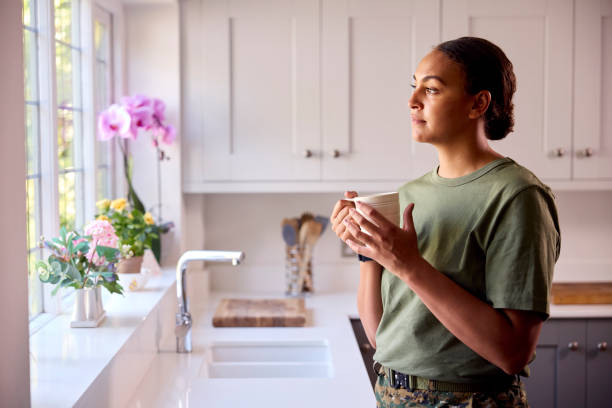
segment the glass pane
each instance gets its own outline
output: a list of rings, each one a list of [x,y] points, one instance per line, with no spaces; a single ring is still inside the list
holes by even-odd
[[[70,107],[74,105],[73,100],[73,88],[72,90],[73,80],[72,51],[71,47],[56,42],[56,67],[57,89],[57,101],[58,107]]]
[[[38,123],[39,107],[36,105],[25,104],[26,132],[26,143],[27,165],[27,175],[40,174],[39,161],[39,121]]]
[[[58,130],[57,134],[58,138],[58,165],[60,169],[75,168],[74,153],[74,143],[73,143],[75,135],[74,116],[74,111],[63,109],[59,109],[57,117]]]
[[[38,98],[37,55],[37,34],[27,29],[24,29],[24,45],[23,49],[24,55],[24,71],[25,93],[25,101],[36,101]]]
[[[96,200],[101,200],[107,198],[111,199],[109,188],[110,186],[109,172],[107,167],[101,167],[97,169],[97,189]]]
[[[73,15],[73,2],[70,0],[55,0],[55,38],[68,44],[72,43],[72,22],[78,20],[78,14]]]
[[[27,231],[27,240],[28,248],[32,248],[37,247],[41,229],[40,226],[40,204],[39,195],[40,188],[40,179],[36,178],[26,180],[26,187],[27,197],[26,201],[27,211],[27,217],[26,221]]]
[[[23,24],[30,27],[37,27],[36,14],[36,0],[23,0]]]
[[[94,41],[96,57],[99,60],[106,61],[108,60],[109,40],[108,30],[104,23],[103,23],[95,19],[94,24]]]
[[[43,311],[42,281],[40,282],[35,266],[36,261],[41,258],[41,250],[35,250],[30,253],[28,257],[28,269],[29,315],[30,319]]]
[[[76,208],[75,174],[76,173],[71,172],[64,174],[60,174],[58,179],[59,201],[60,223],[60,227],[64,227],[68,230],[73,230],[76,226],[76,219],[77,215]]]

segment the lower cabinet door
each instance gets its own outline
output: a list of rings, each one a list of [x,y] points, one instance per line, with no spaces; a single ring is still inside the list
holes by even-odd
[[[608,319],[597,320],[592,319],[587,322],[587,346],[586,355],[587,361],[586,394],[587,408],[594,408],[607,407],[612,405],[612,332],[612,320]]]
[[[549,320],[543,326],[536,351],[536,359],[530,366],[531,376],[523,380],[530,406],[540,408],[576,408],[585,406],[585,363],[586,337],[586,322],[582,320],[571,320]]]

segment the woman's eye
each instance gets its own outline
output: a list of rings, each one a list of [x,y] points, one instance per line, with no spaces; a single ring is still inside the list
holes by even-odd
[[[414,84],[409,85],[414,89],[416,89],[416,85]]]
[[[434,94],[438,93],[438,90],[434,88],[426,88],[426,93],[429,94]]]

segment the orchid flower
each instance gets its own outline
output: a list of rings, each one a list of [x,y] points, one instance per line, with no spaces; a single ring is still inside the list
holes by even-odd
[[[131,117],[124,107],[114,104],[99,115],[98,122],[98,139],[104,141],[112,139],[116,134],[123,136],[129,133],[131,125]]]

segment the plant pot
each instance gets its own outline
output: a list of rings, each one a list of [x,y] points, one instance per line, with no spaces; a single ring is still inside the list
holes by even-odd
[[[117,265],[117,273],[123,273],[121,274],[132,273],[140,273],[143,260],[143,256],[136,256],[126,259],[122,259]]]
[[[93,288],[85,288],[75,290],[75,296],[74,307],[72,316],[71,327],[75,328],[80,327],[86,327],[90,328],[98,326],[105,316],[105,312],[102,305],[101,287],[99,286]]]

